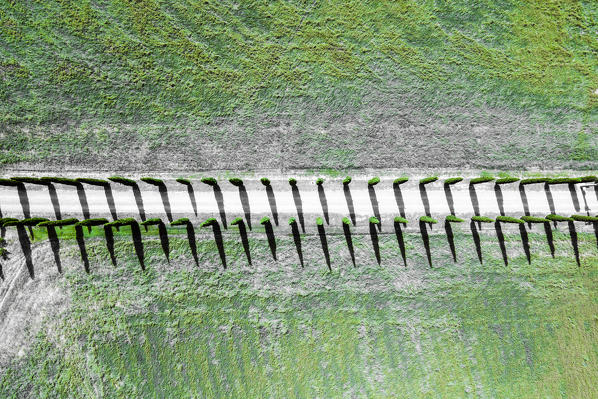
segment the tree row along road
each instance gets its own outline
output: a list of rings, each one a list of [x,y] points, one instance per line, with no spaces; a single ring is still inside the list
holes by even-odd
[[[411,221],[415,221],[421,216],[429,214],[439,220],[452,213],[463,218],[475,215],[494,217],[503,213],[508,216],[520,217],[526,213],[533,216],[545,216],[551,213],[567,216],[574,214],[598,214],[598,199],[594,188],[583,190],[577,185],[572,193],[568,185],[553,185],[546,191],[544,184],[526,185],[522,193],[518,183],[500,185],[500,193],[496,192],[494,183],[479,184],[474,186],[459,184],[450,186],[450,194],[440,182],[426,185],[424,191],[419,185],[411,183],[402,185],[399,190],[388,184],[380,184],[369,188],[365,182],[353,182],[346,191],[341,184],[325,184],[319,188],[312,182],[300,182],[294,193],[287,181],[272,181],[272,191],[261,185],[248,184],[248,189],[243,192],[226,182],[222,183],[218,191],[198,181],[193,183],[193,191],[188,191],[187,186],[178,183],[168,184],[168,189],[160,193],[157,187],[140,182],[137,198],[130,187],[112,183],[114,210],[118,217],[134,217],[138,219],[157,217],[167,219],[168,208],[173,219],[184,217],[199,222],[208,217],[215,217],[222,222],[222,215],[229,222],[236,217],[248,217],[255,226],[263,216],[277,217],[280,225],[286,225],[288,218],[303,213],[307,225],[317,216],[328,217],[330,224],[339,223],[342,217],[354,215],[356,222],[378,215],[383,223],[401,214]],[[16,217],[41,216],[55,219],[57,210],[62,218],[109,217],[114,216],[109,207],[105,190],[101,187],[85,185],[83,190],[55,183],[55,195],[52,200],[48,187],[26,184],[26,194],[15,187],[0,187],[0,210],[3,217]],[[452,211],[449,205],[452,196]]]

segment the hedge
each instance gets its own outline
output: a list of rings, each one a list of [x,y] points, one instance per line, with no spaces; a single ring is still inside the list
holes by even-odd
[[[18,224],[25,226],[37,226],[39,223],[49,221],[49,219],[41,217],[32,217],[34,218],[29,218],[21,220]]]
[[[58,220],[52,221],[48,221],[42,222],[37,225],[40,227],[57,227],[71,225],[78,223],[78,219],[74,218],[69,218],[67,219]]]
[[[135,186],[136,184],[137,183],[133,180],[119,176],[111,176],[113,177],[108,177],[108,181],[109,180],[113,182],[118,183],[129,186]]]
[[[401,178],[396,178],[393,182],[394,185],[400,185],[407,182],[410,179],[407,177],[399,177]]]
[[[75,224],[75,226],[84,226],[86,227],[95,226],[107,224],[110,224],[107,219],[103,218],[90,218],[92,219],[87,219],[80,221]],[[116,222],[111,222],[114,223]]]
[[[271,184],[270,180],[268,178],[264,177],[262,177],[261,179],[260,177],[260,182],[265,186],[270,186]]]
[[[523,224],[526,223],[522,220],[517,218],[505,216],[498,216],[496,219],[497,222],[510,223]]]
[[[398,216],[397,215],[394,219],[395,224],[396,223],[400,223],[407,224],[408,222],[408,220],[402,217]]]
[[[322,226],[323,224],[324,223],[322,218],[321,217],[317,217],[316,219],[316,223],[318,226]]]
[[[69,178],[57,177],[41,177],[40,180],[45,182],[52,183],[70,185],[75,185],[75,186],[80,184],[77,180]]]
[[[205,221],[201,223],[200,227],[207,227],[212,226],[218,223],[216,219],[214,218],[209,218],[205,220]]]
[[[534,216],[521,216],[521,220],[528,223],[547,223],[551,221],[545,218],[541,218]]]
[[[238,217],[234,219],[233,219],[230,224],[233,225],[239,225],[243,223],[243,218],[239,217]]]
[[[183,178],[178,178],[174,180],[180,184],[191,185],[191,181],[189,179]]]
[[[349,218],[345,217],[342,218],[342,223],[346,225],[349,225],[350,227],[351,223],[351,222]]]
[[[140,180],[146,183],[158,186],[164,185],[164,184],[163,180],[156,178],[148,177],[144,177],[140,179]]]
[[[293,177],[292,176],[289,180],[289,184],[294,187],[295,186],[297,185],[297,179],[296,179]]]
[[[548,184],[571,184],[582,183],[581,178],[552,178],[547,181]]]
[[[175,220],[172,223],[171,221],[171,226],[187,225],[190,221],[189,218],[182,218]]]
[[[380,182],[380,178],[378,177],[373,177],[372,179],[368,180],[368,186],[373,186],[379,183]]]
[[[216,179],[212,177],[202,177],[200,181],[205,184],[212,186],[217,186],[218,184]]]
[[[445,180],[444,183],[446,185],[450,185],[455,184],[464,180],[463,177],[453,177],[455,178],[450,178]]]
[[[464,220],[453,215],[448,215],[445,220],[448,222],[460,223],[465,221]]]
[[[380,224],[380,222],[378,218],[374,217],[370,217],[369,219],[369,223],[372,224]]]
[[[423,216],[419,218],[420,222],[428,223],[432,224],[436,224],[437,222],[438,221],[428,216]]]
[[[316,180],[316,185],[322,185],[324,182],[325,181],[323,177],[322,179],[321,177]]]
[[[266,223],[270,223],[270,218],[266,216],[264,216],[260,221],[259,223],[263,225],[268,224]]]
[[[485,177],[481,177],[470,179],[469,183],[472,184],[478,184],[483,183],[490,182],[495,180],[495,178],[487,176]]]
[[[524,179],[520,181],[520,184],[523,185],[531,184],[544,183],[548,182],[551,179],[547,178],[527,178],[529,179]]]
[[[20,183],[43,184],[47,184],[47,182],[43,181],[39,178],[33,177],[23,177],[19,176],[17,177],[13,177],[10,179]]]
[[[352,179],[350,176],[348,176],[344,178],[342,182],[344,184],[342,185],[347,185],[351,183]]]
[[[488,217],[482,216],[474,216],[470,219],[475,222],[486,223],[493,223],[496,221],[493,219]]]
[[[11,179],[1,178],[0,179],[0,185],[5,186],[18,186],[23,183],[21,183]]]
[[[547,220],[557,222],[566,222],[573,221],[573,219],[569,217],[565,217],[560,215],[552,214],[550,214],[546,216],[546,218]]]
[[[144,221],[139,224],[143,226],[155,225],[159,225],[163,223],[163,221],[159,218],[151,218]]]
[[[289,217],[289,221],[288,224],[291,225],[295,224],[297,223],[296,218],[292,217],[290,219]]]
[[[598,177],[593,175],[588,175],[590,176],[584,176],[579,178],[582,183],[596,182],[598,179]]]
[[[244,184],[242,179],[235,177],[231,178],[229,178],[229,182],[233,185],[239,187],[243,185]]]
[[[589,222],[598,222],[598,217],[594,216],[578,215],[572,215],[571,218],[576,221]]]
[[[109,185],[109,182],[105,180],[101,179],[89,178],[76,178],[75,180],[78,182],[92,185],[105,186]]]
[[[428,184],[434,182],[438,180],[438,176],[432,176],[430,177],[424,178],[419,180],[419,184],[422,185]]]
[[[507,177],[505,178],[497,179],[495,182],[495,184],[507,184],[516,182],[520,180],[519,178],[511,177]]]
[[[105,227],[119,227],[129,225],[134,223],[135,221],[136,223],[135,219],[131,218],[125,218],[121,219],[118,219],[116,220],[105,224]]]
[[[9,217],[5,218],[0,218],[0,226],[5,227],[6,227],[6,223],[18,222],[18,219],[16,218],[12,218]]]

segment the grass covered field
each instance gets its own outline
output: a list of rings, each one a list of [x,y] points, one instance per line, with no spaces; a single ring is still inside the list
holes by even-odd
[[[598,45],[594,37],[598,27],[598,7],[594,1],[497,0],[461,1],[268,1],[48,0],[30,2],[1,0],[0,9],[0,163],[37,168],[68,166],[93,169],[162,169],[351,168],[390,166],[419,167],[431,166],[493,168],[596,168],[598,153]]]
[[[406,235],[408,267],[403,267],[394,235],[380,234],[381,267],[376,262],[369,236],[353,236],[358,268],[352,266],[343,236],[328,236],[333,271],[328,273],[318,236],[303,236],[306,267],[300,268],[292,238],[282,236],[277,239],[278,263],[272,260],[266,239],[252,238],[250,243],[254,264],[248,267],[240,242],[228,235],[224,241],[229,267],[223,272],[211,234],[198,235],[199,267],[192,260],[185,238],[171,236],[171,264],[166,263],[158,240],[145,236],[146,272],[140,271],[130,238],[116,239],[117,266],[112,266],[102,237],[87,238],[92,274],[83,273],[76,243],[62,240],[64,277],[38,279],[65,292],[70,302],[66,313],[48,313],[35,339],[31,339],[23,357],[12,362],[0,375],[0,396],[8,398],[83,397],[386,397],[435,398],[458,397],[541,398],[552,397],[583,398],[597,397],[598,361],[598,254],[594,234],[579,233],[581,268],[576,265],[568,235],[555,231],[556,258],[551,259],[544,234],[529,233],[533,264],[528,266],[518,234],[505,236],[510,265],[504,266],[495,234],[481,234],[484,265],[479,265],[470,234],[455,226],[458,263],[453,263],[444,234],[430,234],[434,268],[428,268],[420,235]],[[47,243],[35,248],[41,254],[36,267],[56,273]]]

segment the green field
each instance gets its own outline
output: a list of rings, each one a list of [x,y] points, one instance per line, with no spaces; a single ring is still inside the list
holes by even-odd
[[[0,163],[24,165],[35,168],[68,166],[93,169],[212,169],[410,167],[432,166],[490,168],[596,168],[598,153],[598,45],[594,37],[598,27],[598,6],[595,1],[497,0],[464,1],[251,1],[145,0],[1,1],[0,13]]]
[[[358,268],[353,268],[342,236],[329,236],[333,272],[327,272],[318,236],[304,236],[305,270],[299,266],[292,238],[280,236],[277,241],[279,262],[272,262],[266,239],[251,238],[253,265],[248,267],[240,242],[232,236],[224,240],[229,268],[223,272],[211,235],[199,235],[200,265],[195,267],[186,240],[171,235],[171,264],[166,263],[157,240],[145,237],[146,273],[140,270],[130,240],[123,237],[116,242],[118,266],[111,266],[102,237],[86,239],[93,273],[84,274],[75,243],[62,240],[64,278],[46,279],[44,284],[56,284],[72,298],[67,312],[48,316],[26,356],[14,362],[0,377],[0,396],[8,398],[73,397],[182,397],[399,397],[418,398],[477,397],[524,398],[589,398],[598,395],[595,383],[598,377],[598,252],[594,234],[579,234],[582,267],[576,265],[568,235],[555,231],[556,259],[551,259],[544,235],[531,232],[532,265],[527,264],[518,234],[505,237],[510,264],[504,267],[495,234],[481,234],[484,265],[479,265],[470,234],[455,228],[458,262],[453,264],[444,234],[432,234],[431,241],[434,268],[428,268],[419,234],[406,236],[408,267],[403,268],[394,235],[380,235],[381,267],[376,264],[369,236],[354,236]],[[55,268],[51,260],[41,267]]]

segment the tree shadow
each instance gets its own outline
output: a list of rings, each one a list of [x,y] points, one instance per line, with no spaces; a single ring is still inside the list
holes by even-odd
[[[502,190],[500,184],[495,184],[494,187],[495,196],[497,201],[498,209],[499,207],[499,212],[501,216],[505,216],[504,204],[504,200]]]
[[[242,244],[249,265],[252,265],[252,263],[249,244],[247,231],[245,225],[244,221],[242,221],[236,225],[238,225],[238,226]]]
[[[139,187],[139,186],[136,182],[131,186],[133,192],[136,203],[140,217],[141,221],[145,221],[146,219],[145,211],[143,201]]]
[[[297,209],[298,218],[302,229],[302,232],[305,233],[305,229],[304,218],[302,207],[302,201],[299,189],[296,185],[292,186],[291,187],[294,201],[296,209]]]
[[[347,245],[351,258],[354,267],[356,267],[356,264],[354,250],[350,228],[350,226],[344,223],[343,224],[343,230]]]
[[[59,249],[60,251],[60,245],[58,237],[56,232],[55,227],[50,225],[51,226],[47,226],[48,239],[50,243],[51,249],[53,253],[54,259],[59,273],[62,273],[61,261],[60,256]]]
[[[430,248],[429,235],[427,230],[426,223],[420,220],[419,225],[420,231],[425,250],[427,259],[430,267],[432,267],[431,249]],[[422,186],[420,183],[420,191],[421,193],[421,188]]]
[[[118,218],[114,199],[112,189],[110,185],[111,184],[107,184],[103,186],[105,195],[109,209],[111,216],[113,220],[117,220]]]
[[[279,224],[278,220],[278,216],[277,205],[275,195],[271,185],[267,185],[266,188],[267,195],[269,204],[275,224],[277,227]]]
[[[242,206],[244,214],[245,220],[247,221],[247,225],[250,231],[251,229],[252,231],[251,218],[251,214],[249,201],[247,191],[244,185],[243,185],[238,186],[238,187],[240,199]],[[243,222],[243,230],[245,230],[245,225]]]
[[[104,232],[106,244],[112,264],[116,266],[117,262],[115,254],[114,243],[114,236],[111,225],[104,225],[103,228],[104,228]]]
[[[295,223],[291,223],[292,234],[298,255],[300,263],[302,268],[304,267],[303,255],[302,251],[301,240],[299,231],[296,221]]]
[[[16,225],[19,240],[21,249],[24,255],[26,264],[29,274],[32,279],[34,278],[34,268],[32,260],[32,255],[30,239],[29,238],[26,231],[25,226],[21,225]]]
[[[21,183],[19,183],[18,185],[17,183],[17,188],[20,204],[21,205],[23,214],[25,219],[30,218],[31,218],[30,209],[30,204],[29,202],[27,190],[25,185]]]
[[[194,228],[191,222],[187,222],[185,225],[186,227],[186,231],[189,245],[192,256],[197,267],[198,265],[199,267],[199,263],[197,251],[196,237]]]
[[[453,259],[453,260],[456,264],[457,259],[456,254],[456,250],[454,240],[454,235],[451,224],[449,221],[445,221],[444,225],[448,243],[450,248]]]
[[[213,224],[213,232],[216,244],[222,264],[224,269],[228,268],[227,267],[226,258],[222,233],[219,225],[217,222]]]
[[[598,248],[598,223],[596,222],[593,223],[593,228],[596,240],[597,246]]]
[[[574,222],[569,220],[568,225],[571,241],[573,248],[576,261],[577,265],[580,266],[580,257],[578,245],[578,238]]]
[[[568,186],[569,191],[571,196],[574,207],[576,212],[579,212],[581,210],[579,200],[575,184],[573,183],[569,183]]]
[[[550,186],[547,182],[546,184],[545,182],[544,189],[549,207],[550,211],[550,214],[556,214],[556,209],[553,196],[551,190]],[[554,223],[555,227],[556,225],[556,220]],[[531,223],[528,225],[531,226]]]
[[[524,224],[519,224],[519,229],[523,247],[528,263],[529,264],[531,264],[531,255],[528,234]]]
[[[382,264],[381,263],[381,259],[379,245],[379,239],[375,224],[371,223],[369,223],[369,231],[372,243],[373,248],[378,265]]]
[[[406,256],[406,252],[404,239],[401,224],[400,222],[395,221],[394,224],[395,233],[398,243],[403,261],[405,267],[407,267]]]
[[[400,184],[394,183],[393,184],[393,189],[396,203],[401,217],[404,218],[406,217],[405,212],[405,207],[401,189]]]
[[[419,185],[419,189],[420,195],[424,208],[424,209],[426,216],[431,217],[429,200],[426,189],[425,185],[420,183]]]
[[[130,223],[132,238],[133,242],[135,251],[140,265],[143,271],[145,269],[144,256],[144,249],[139,223],[137,221]]]
[[[83,218],[86,219],[90,219],[90,214],[89,207],[86,194],[83,186],[80,182],[76,184],[76,189],[78,197],[82,210]],[[91,226],[88,226],[88,231],[91,231]]]
[[[356,219],[353,200],[349,185],[345,184],[344,186],[343,184],[343,190],[349,212],[349,215],[354,226],[355,224],[356,226]]]
[[[329,220],[328,207],[327,200],[323,186],[321,184],[317,186],[317,188],[318,194],[324,217],[326,224],[329,224]]]
[[[269,247],[274,260],[276,261],[277,260],[276,251],[276,242],[274,233],[272,225],[272,223],[268,220],[267,222],[263,223],[268,241]]]
[[[56,189],[53,183],[48,183],[47,186],[49,193],[50,198],[53,208],[55,215],[55,219],[58,220],[62,219],[60,205]]]
[[[480,210],[479,201],[475,187],[475,185],[470,183],[469,186],[468,190],[474,213],[476,216],[480,216]],[[478,228],[481,229],[481,222],[478,222]]]
[[[519,190],[520,196],[522,202],[524,213],[526,216],[530,216],[529,205],[525,189],[525,186],[520,184],[519,186]]]
[[[324,226],[319,224],[317,226],[320,239],[325,258],[326,263],[328,267],[329,271],[332,271],[328,246],[327,239],[325,232]]]
[[[380,214],[378,201],[374,186],[368,184],[368,188],[369,196],[371,202],[374,215],[379,221],[377,224],[378,231],[381,231],[381,227],[382,221]],[[370,226],[370,231],[372,227],[373,226]]]
[[[544,225],[545,233],[547,240],[547,241],[552,258],[556,257],[555,256],[555,250],[553,234],[550,222],[545,222]]]
[[[158,226],[159,239],[160,239],[162,249],[168,263],[170,262],[170,252],[169,239],[167,231],[167,229],[164,223],[160,223],[156,226]]]
[[[505,243],[505,239],[500,222],[496,221],[498,222],[495,222],[495,228],[502,256],[505,266],[508,266],[508,260],[506,248]]]
[[[187,186],[187,190],[191,203],[193,211],[195,216],[197,216],[197,208],[194,190],[192,184],[188,184],[182,183],[185,184]]]
[[[216,184],[212,186],[217,204],[218,206],[220,218],[225,230],[227,229],[226,214],[224,206],[224,201],[222,192],[220,186]]]
[[[470,223],[470,227],[472,234],[472,236],[478,259],[481,265],[482,263],[483,265],[483,261],[481,245],[481,240],[478,231],[478,229],[475,222],[472,220]]]
[[[168,192],[166,185],[162,183],[158,185],[158,189],[160,194],[163,205],[168,221],[172,223],[173,219],[171,211],[171,207],[169,199]]]
[[[75,225],[75,229],[76,239],[80,252],[84,267],[86,273],[90,273],[90,268],[88,256],[86,249],[84,235],[83,230],[81,225]]]
[[[447,184],[444,184],[443,189],[444,187],[445,196],[448,204],[449,210],[451,215],[455,215],[454,202],[453,195],[452,197],[451,185]],[[446,225],[445,228],[446,230]]]

